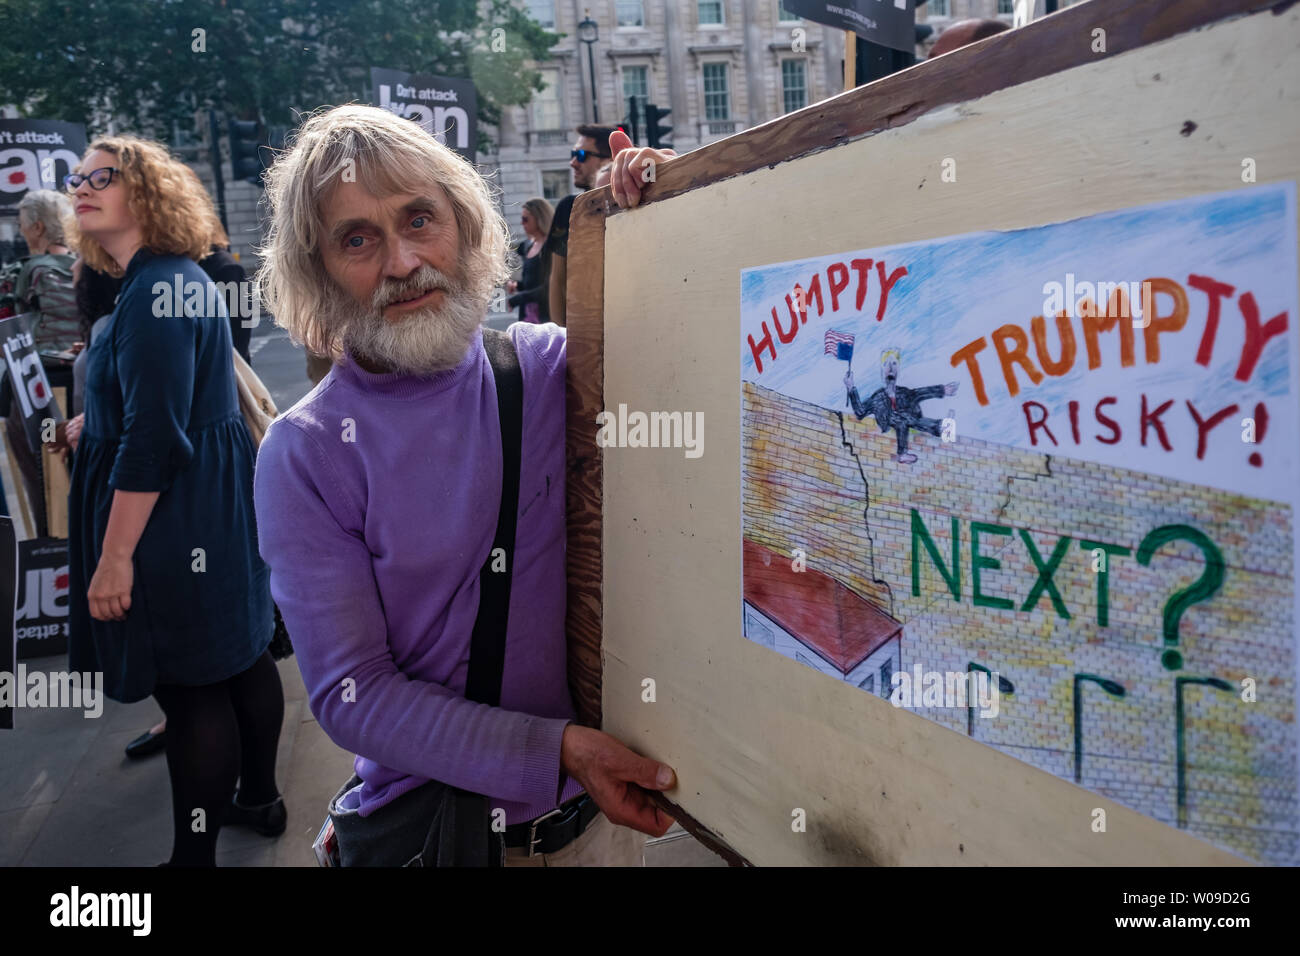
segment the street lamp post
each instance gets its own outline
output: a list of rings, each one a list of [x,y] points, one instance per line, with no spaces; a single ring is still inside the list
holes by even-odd
[[[1115,681],[1085,673],[1076,673],[1073,680],[1074,749],[1074,778],[1076,783],[1081,783],[1082,769],[1082,696],[1080,690],[1081,681],[1089,681],[1096,683],[1109,694],[1120,699],[1127,693],[1124,687]]]
[[[593,123],[599,123],[598,104],[593,48],[598,39],[598,24],[590,16],[589,10],[584,10],[584,18],[578,25],[578,39],[587,46],[589,63],[593,117]]]
[[[1234,689],[1229,683],[1221,679],[1209,677],[1177,677],[1175,681],[1176,687],[1176,753],[1177,775],[1177,820],[1179,828],[1187,828],[1186,783],[1186,757],[1183,689],[1185,685],[1206,685],[1225,692],[1230,692]]]

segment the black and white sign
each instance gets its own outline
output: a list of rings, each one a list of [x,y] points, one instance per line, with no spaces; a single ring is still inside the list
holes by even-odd
[[[370,70],[375,105],[418,122],[441,142],[474,163],[477,132],[477,106],[475,89],[471,80],[411,73],[376,67]]]
[[[14,617],[17,580],[17,550],[12,519],[6,516],[0,516],[0,634],[6,635],[0,642],[0,673],[16,674],[17,652],[17,635],[14,626]],[[14,709],[10,706],[0,706],[0,729],[13,729]]]
[[[0,212],[13,212],[25,193],[38,189],[60,189],[63,177],[74,171],[86,149],[86,132],[83,124],[58,121],[26,119],[0,119]]]
[[[62,412],[53,395],[33,339],[27,314],[0,320],[0,348],[3,352],[4,365],[0,367],[0,375],[7,374],[11,376],[14,400],[18,402],[24,420],[26,436],[33,453],[39,457],[41,445],[46,438],[52,438],[52,426],[47,424],[48,419],[56,424],[64,420]]]
[[[915,0],[844,0],[834,3],[823,0],[783,0],[782,6],[788,11],[808,20],[840,29],[852,31],[864,39],[886,47],[909,52],[915,50]]]
[[[69,576],[68,561],[68,543],[67,539],[35,538],[18,542],[18,581],[14,628],[17,644],[17,658],[21,660],[67,653]]]

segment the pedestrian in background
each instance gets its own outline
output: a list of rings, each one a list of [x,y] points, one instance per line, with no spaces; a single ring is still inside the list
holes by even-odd
[[[79,318],[73,291],[72,267],[75,257],[66,244],[64,222],[72,211],[66,197],[52,190],[36,190],[27,193],[18,205],[19,228],[33,254],[24,262],[15,285],[16,312],[33,314],[31,333],[39,352],[67,351],[78,340]]]
[[[609,183],[614,164],[612,160],[619,149],[636,149],[625,132],[614,126],[581,125],[577,129],[579,136],[572,151],[570,164],[575,187],[581,191],[599,188]],[[567,322],[568,239],[571,210],[575,195],[568,195],[557,204],[550,231],[543,251],[550,259],[549,303],[551,320],[562,326]],[[656,162],[677,156],[671,148],[647,154]]]
[[[74,386],[70,410],[79,432],[84,410],[84,391],[86,371],[87,350],[98,335],[114,308],[121,285],[120,278],[88,266],[79,257],[73,267],[75,296],[80,317],[78,341],[74,347],[78,353],[73,365]],[[75,452],[75,440],[70,445]]]
[[[561,199],[556,206],[544,250],[550,261],[549,294],[549,318],[562,327],[566,324],[566,292],[569,218],[575,196],[571,194]],[[578,137],[571,152],[570,166],[575,188],[582,192],[591,189],[602,166],[609,163],[612,157],[609,147],[609,137],[618,127],[585,124],[577,128]]]
[[[169,865],[214,865],[217,836],[223,823],[248,825],[269,836],[283,832],[287,815],[273,779],[284,697],[277,669],[267,649],[273,632],[267,568],[258,555],[252,499],[253,445],[236,400],[230,328],[225,316],[203,305],[176,316],[156,316],[154,285],[210,281],[196,262],[211,253],[211,201],[193,173],[158,144],[128,136],[97,139],[64,185],[74,194],[75,244],[90,267],[122,276],[122,290],[107,324],[88,352],[84,421],[73,466],[69,521],[69,665],[75,671],[103,672],[106,696],[129,703],[153,695],[167,718],[167,758],[173,798],[174,842]]]
[[[554,210],[545,198],[532,198],[524,203],[521,213],[521,225],[527,237],[517,245],[516,251],[522,263],[521,276],[518,282],[512,280],[507,287],[509,292],[508,307],[519,307],[519,320],[532,323],[549,322],[549,286],[550,256],[544,253],[544,244],[549,233]]]
[[[50,190],[35,190],[27,193],[18,204],[19,229],[31,252],[18,273],[10,301],[15,314],[25,314],[50,388],[72,388],[72,350],[79,337],[79,319],[73,287],[72,268],[75,259],[66,242],[64,220],[72,213],[66,197]],[[32,536],[45,537],[48,533],[44,486],[40,471],[39,450],[31,447],[21,404],[13,399],[12,382],[7,374],[0,386],[0,408],[8,409],[5,428],[36,527]]]
[[[941,32],[931,47],[927,58],[932,59],[988,37],[1011,29],[1010,25],[1002,21],[990,19],[967,19],[952,23]]]
[[[230,252],[230,240],[214,209],[210,226],[210,253],[199,261],[199,265],[224,293],[233,346],[246,363],[252,364],[250,348],[252,326],[244,323],[252,315],[252,304],[246,272],[241,264]]]

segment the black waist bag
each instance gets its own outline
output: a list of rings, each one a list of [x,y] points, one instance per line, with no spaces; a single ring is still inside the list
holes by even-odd
[[[361,785],[354,774],[328,805],[342,867],[502,866],[504,862],[504,833],[493,831],[490,798],[433,781],[411,790],[366,817],[339,806],[345,794]],[[480,572],[480,601],[472,636],[465,698],[499,707],[507,628],[520,479],[523,383],[517,355],[508,334],[485,328],[482,339],[493,373],[497,395],[502,447],[502,490],[496,531],[490,552]],[[499,547],[506,556],[504,571],[492,571],[493,557]]]
[[[338,851],[338,865],[345,867],[475,867],[502,865],[504,850],[502,834],[491,831],[489,798],[432,781],[416,788],[364,818],[355,810],[342,809],[338,805],[345,794],[362,783],[355,774],[329,803]]]

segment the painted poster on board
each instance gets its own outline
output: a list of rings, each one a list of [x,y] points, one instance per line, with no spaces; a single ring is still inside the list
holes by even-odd
[[[762,266],[741,273],[744,636],[807,666],[1254,861],[1300,863],[1300,767],[1297,762],[1296,509],[1300,491],[1300,426],[1296,360],[1296,195],[1292,182],[1121,210],[1017,231],[976,233]]]

